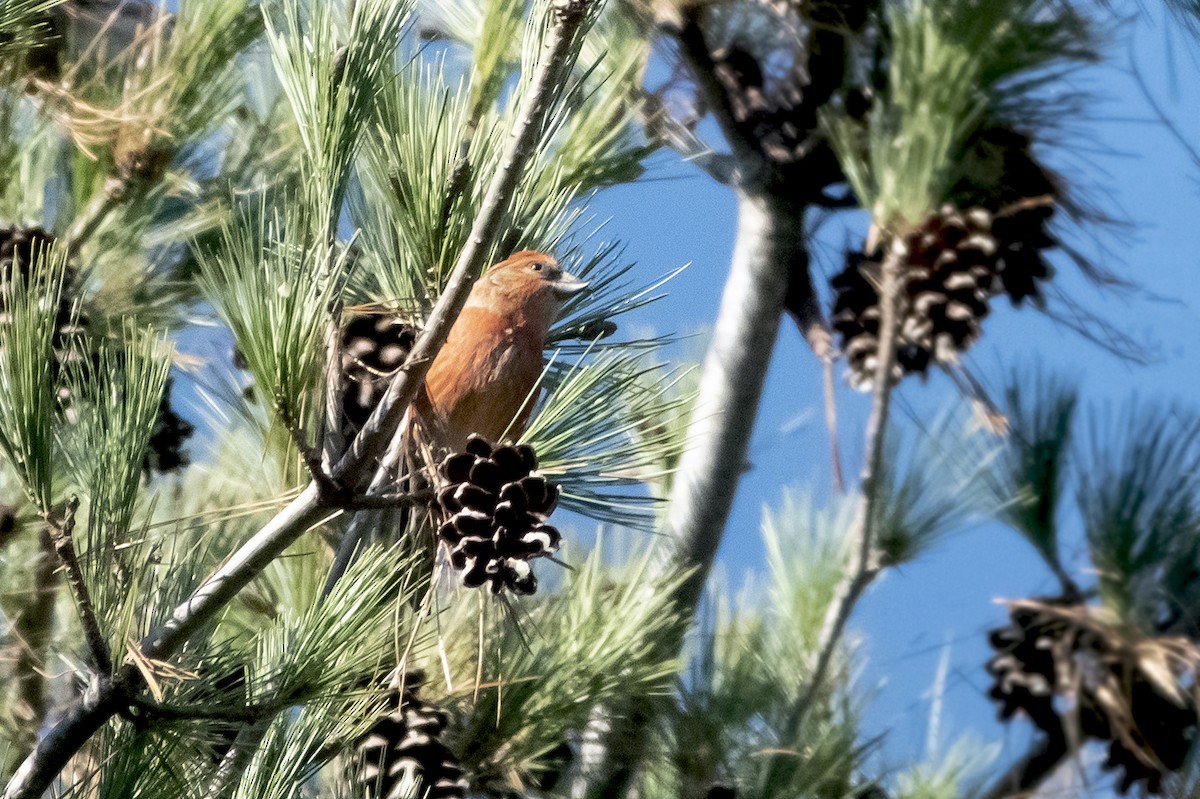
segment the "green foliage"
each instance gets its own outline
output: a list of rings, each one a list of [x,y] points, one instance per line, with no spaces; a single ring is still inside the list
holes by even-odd
[[[378,702],[361,696],[323,698],[307,703],[297,713],[280,715],[273,722],[257,749],[252,763],[233,794],[238,799],[288,799],[311,795],[311,785],[322,763],[323,747],[331,740],[356,737],[365,731],[363,721],[372,717],[372,710],[377,710]]]
[[[329,323],[328,310],[341,293],[347,258],[344,250],[330,261],[331,246],[322,239],[315,241],[310,237],[310,218],[303,208],[290,207],[269,212],[264,202],[255,218],[243,214],[236,224],[224,225],[221,249],[214,255],[201,254],[201,283],[233,334],[255,381],[256,391],[271,394],[261,399],[278,413],[285,427],[300,427],[313,409],[321,407],[319,372],[324,360],[324,339]]]
[[[0,384],[6,388],[0,392],[0,448],[13,471],[19,476],[28,498],[41,513],[49,513],[53,500],[54,446],[53,437],[56,400],[54,340],[59,325],[55,311],[60,305],[66,271],[66,253],[57,247],[35,251],[27,275],[0,282],[0,303],[9,319],[0,328]]]
[[[948,191],[961,176],[956,171],[961,150],[969,136],[986,117],[1020,120],[1043,101],[1036,92],[1067,68],[1091,57],[1090,37],[1083,19],[1065,4],[1034,0],[994,3],[981,0],[910,0],[888,5],[887,25],[890,32],[886,89],[863,130],[849,120],[828,120],[831,135],[847,177],[864,207],[870,209],[876,226],[887,232],[902,232],[916,225],[945,199]]]
[[[889,431],[876,482],[879,494],[872,506],[874,517],[871,522],[875,545],[879,551],[882,566],[894,566],[909,562],[954,530],[962,528],[986,508],[984,480],[996,455],[996,447],[960,413],[945,413],[906,442],[894,427]]]
[[[376,99],[382,89],[408,9],[408,3],[370,0],[353,4],[344,45],[338,42],[334,4],[303,5],[297,0],[282,3],[283,29],[279,30],[267,12],[268,43],[280,85],[291,106],[304,151],[303,184],[313,195],[307,199],[319,228],[314,233],[331,240],[335,233],[360,136],[374,115]]]
[[[690,407],[692,393],[673,392],[687,370],[673,370],[652,363],[641,353],[613,349],[559,371],[551,364],[547,378],[549,393],[523,436],[539,453],[541,471],[563,486],[562,506],[614,524],[646,528],[652,525],[657,500],[638,488],[641,483],[662,478],[665,465],[675,462],[684,442],[676,429],[652,426],[665,415]]]
[[[526,780],[545,768],[544,757],[585,724],[594,705],[610,704],[623,697],[665,695],[675,666],[657,645],[681,621],[670,605],[668,590],[679,577],[652,580],[650,555],[642,555],[617,568],[605,566],[599,548],[567,575],[559,591],[521,607],[509,618],[502,607],[484,598],[488,608],[482,617],[469,597],[461,596],[439,622],[439,646],[445,653],[444,665],[428,659],[410,658],[430,675],[446,674],[449,703],[456,709],[451,735],[453,749],[470,772],[477,774],[480,786],[501,786],[511,779],[511,771]]]
[[[408,607],[414,600],[413,564],[400,547],[387,548],[369,547],[327,596],[322,596],[323,575],[297,553],[301,563],[278,566],[292,571],[299,580],[293,594],[280,604],[277,617],[257,637],[257,651],[250,686],[251,697],[267,697],[286,706],[322,696],[335,697],[357,690],[386,671],[397,660],[396,641],[408,641],[413,632],[411,614],[399,610]]]
[[[37,114],[33,103],[19,93],[0,89],[0,170],[13,177],[0,184],[0,218],[9,222],[23,222],[41,218],[45,199],[44,192],[29,188],[44,186],[57,163],[56,142],[53,127]]]
[[[688,651],[691,666],[681,676],[676,707],[666,713],[656,756],[662,759],[649,767],[647,796],[705,795],[714,784],[735,788],[738,796],[834,798],[855,796],[865,781],[861,773],[873,744],[860,741],[859,718],[863,708],[853,681],[852,649],[839,650],[832,676],[808,713],[798,716],[795,709],[804,697],[815,659],[819,632],[849,558],[848,535],[855,507],[848,500],[820,509],[807,497],[787,493],[778,508],[764,513],[762,527],[771,577],[764,595],[747,586],[736,606],[717,598],[699,623]]]
[[[499,57],[462,79],[455,77],[443,54],[412,59],[384,85],[379,101],[379,116],[360,164],[362,195],[353,205],[368,263],[359,272],[364,282],[355,286],[356,300],[412,302],[425,309],[432,303],[465,242],[488,180],[496,171],[507,135],[521,106],[524,87],[515,70],[522,62]],[[507,221],[489,260],[494,261],[524,247],[554,251],[579,218],[579,206],[592,190],[637,176],[648,150],[637,141],[629,76],[638,73],[647,58],[646,47],[630,37],[601,62],[583,64],[582,74],[561,97],[540,140],[531,165],[509,205]],[[508,28],[515,7],[511,2],[489,3],[484,21],[504,29],[484,32],[464,25],[452,25],[448,35],[469,35],[476,52],[522,44]],[[546,6],[538,2],[527,12],[522,57],[537,56]],[[478,4],[466,0],[446,5],[433,20],[481,20],[467,12]],[[500,69],[502,85],[516,87],[490,100],[491,89],[477,88]],[[519,75],[529,76],[533,63],[525,63]],[[601,20],[595,32],[602,37],[608,28]]]
[[[989,485],[1000,518],[1026,538],[1053,569],[1061,570],[1057,516],[1061,497],[1067,485],[1072,447],[1072,436],[1078,401],[1077,390],[1066,381],[1037,373],[1025,375],[1014,375],[1005,391],[1005,413],[1010,427],[990,475]]]
[[[1150,626],[1159,620],[1164,599],[1169,605],[1178,598],[1161,597],[1163,571],[1177,574],[1179,569],[1194,569],[1200,526],[1200,505],[1196,499],[1200,472],[1200,419],[1184,407],[1129,404],[1097,419],[1079,461],[1090,466],[1079,475],[1079,504],[1084,520],[1090,555],[1097,570],[1102,600],[1126,620]]]
[[[46,10],[58,4],[62,0],[7,0],[0,8],[0,59],[15,59],[24,53],[29,45],[37,42],[44,33],[42,16]]]
[[[134,513],[147,445],[156,421],[169,367],[170,349],[163,337],[129,328],[121,344],[104,343],[90,358],[82,354],[68,364],[66,383],[72,399],[71,408],[72,424],[63,433],[63,450],[76,481],[84,490],[89,500],[88,541],[119,541],[125,537]]]
[[[952,745],[938,763],[920,764],[899,775],[896,779],[895,790],[890,795],[900,799],[967,799],[980,793],[978,782],[985,768],[994,761],[996,753],[995,748],[983,746],[965,737]]]

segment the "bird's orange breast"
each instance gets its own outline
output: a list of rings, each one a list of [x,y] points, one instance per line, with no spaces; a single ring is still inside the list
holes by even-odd
[[[522,431],[533,405],[532,392],[542,372],[545,331],[525,324],[520,315],[496,313],[480,307],[467,306],[459,316],[446,342],[427,374],[424,400],[417,409],[436,445],[459,450],[470,434],[476,433],[496,442],[508,430],[511,438]]]

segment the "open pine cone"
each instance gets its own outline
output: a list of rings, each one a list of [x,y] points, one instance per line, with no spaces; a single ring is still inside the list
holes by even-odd
[[[344,379],[343,398],[343,414],[349,428],[343,432],[350,439],[362,427],[387,389],[387,378],[403,364],[415,341],[417,330],[415,326],[395,315],[361,314],[349,318],[342,329],[342,366]]]
[[[1148,637],[1106,618],[1103,609],[1062,600],[1011,602],[1009,625],[991,632],[990,641],[997,654],[986,665],[995,682],[988,694],[1000,704],[1000,716],[1005,721],[1022,711],[1040,728],[1053,735],[1062,730],[1076,730],[1080,736],[1109,742],[1109,754],[1103,768],[1120,771],[1117,787],[1122,794],[1140,783],[1148,794],[1161,794],[1163,777],[1183,766],[1200,723],[1194,691],[1200,652],[1188,640],[1176,637]]]
[[[518,594],[533,594],[538,583],[529,563],[530,559],[550,555],[557,551],[561,538],[560,531],[544,522],[558,503],[559,489],[537,473],[536,453],[527,445],[494,445],[475,434],[469,438],[464,451],[447,456],[437,468],[443,484],[438,493],[438,502],[448,519],[439,529],[439,537],[449,545],[451,565],[461,572],[463,584],[471,588],[487,584],[495,595],[506,589]]]
[[[904,240],[908,256],[902,268],[894,380],[911,373],[924,373],[933,363],[953,363],[981,334],[981,322],[990,310],[988,301],[997,275],[997,244],[992,232],[992,215],[978,207],[963,213],[948,204],[930,216]],[[843,348],[848,360],[852,384],[866,389],[873,379],[878,359],[880,256],[848,252],[845,269],[831,280],[836,295],[832,318],[833,327],[841,334]]]
[[[453,754],[440,739],[448,723],[448,714],[435,706],[424,702],[417,696],[425,677],[418,671],[411,671],[393,680],[394,694],[389,712],[379,718],[356,748],[362,765],[357,780],[371,799],[400,799],[415,779],[418,783],[415,796],[431,799],[463,799],[469,787],[463,771]]]

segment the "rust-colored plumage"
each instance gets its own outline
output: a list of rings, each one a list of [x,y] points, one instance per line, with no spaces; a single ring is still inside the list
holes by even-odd
[[[588,285],[562,270],[552,256],[526,249],[491,267],[474,285],[467,302],[428,373],[424,390],[415,407],[417,418],[430,443],[440,448],[461,449],[470,434],[476,433],[492,441],[519,435],[528,420],[534,397],[532,393],[544,367],[543,352],[549,330],[564,299]]]

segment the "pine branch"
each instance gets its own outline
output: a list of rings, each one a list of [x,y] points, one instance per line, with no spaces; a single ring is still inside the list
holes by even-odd
[[[92,665],[98,676],[105,677],[112,673],[113,665],[107,642],[100,627],[94,606],[74,547],[73,538],[78,500],[73,499],[65,507],[60,518],[47,518],[47,527],[55,550],[65,569],[66,581],[74,598]]]
[[[897,305],[900,289],[900,274],[907,252],[903,237],[896,237],[893,241],[883,262],[880,295],[880,331],[871,410],[866,429],[866,446],[861,483],[861,496],[854,523],[851,566],[835,592],[817,641],[815,666],[804,692],[796,704],[790,729],[798,729],[820,694],[847,623],[858,601],[882,569],[876,551],[873,524],[882,490],[880,482],[893,383],[892,373],[895,363],[895,347],[898,328]]]
[[[588,0],[557,0],[553,6],[553,22],[524,106],[518,116],[513,135],[485,195],[468,240],[443,293],[406,363],[332,475],[347,486],[356,486],[385,451],[463,304],[498,232],[509,202],[532,156],[554,98],[569,71],[573,57],[572,47],[596,5]],[[143,656],[158,659],[168,657],[193,635],[206,626],[235,595],[304,532],[323,521],[332,511],[321,499],[321,491],[314,482],[240,548],[173,613],[171,619],[139,645]],[[126,664],[113,681],[103,684],[92,701],[75,705],[25,760],[4,790],[3,799],[37,799],[89,738],[128,703],[125,694],[138,691],[140,674],[134,665]]]

